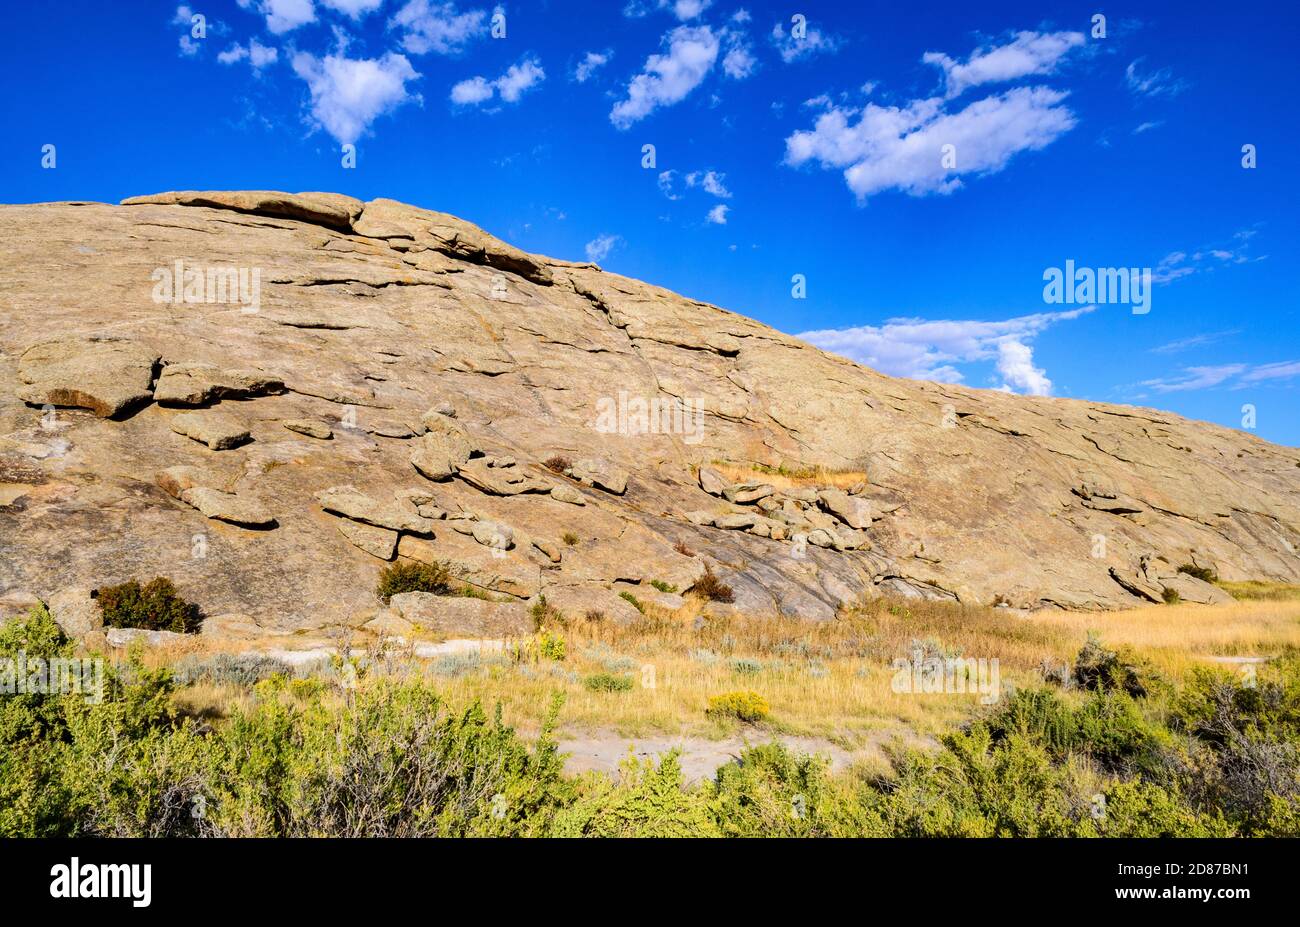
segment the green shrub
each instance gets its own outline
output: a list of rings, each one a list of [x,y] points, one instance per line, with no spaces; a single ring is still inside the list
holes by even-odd
[[[678,587],[661,580],[650,580],[650,585],[659,591],[666,594],[673,594],[678,591]]]
[[[706,713],[716,717],[730,717],[749,723],[756,723],[766,719],[770,712],[770,706],[762,696],[752,691],[735,691],[709,697]]]
[[[1162,599],[1165,604],[1170,605],[1180,604],[1181,597],[1177,590],[1171,587],[1167,587],[1162,590]]]
[[[641,614],[645,614],[645,605],[633,594],[629,591],[623,591],[619,593],[619,597],[628,602]]]
[[[1217,583],[1219,580],[1217,573],[1212,569],[1191,564],[1182,564],[1177,568],[1177,572],[1188,575],[1209,583]]]
[[[567,627],[567,619],[561,611],[549,604],[544,595],[539,595],[530,610],[530,616],[533,622],[534,630],[539,631],[550,626]]]
[[[134,578],[120,585],[99,588],[95,594],[103,610],[104,624],[109,627],[142,629],[180,633],[197,633],[202,621],[197,605],[188,602],[180,596],[171,580],[164,577],[158,577],[141,586]]]
[[[411,592],[425,592],[437,595],[453,594],[454,589],[449,568],[444,562],[427,563],[408,561],[399,561],[382,570],[376,591],[377,596],[386,606],[393,595]]]
[[[189,657],[176,666],[175,679],[178,686],[188,686],[201,682],[213,685],[227,685],[250,689],[258,683],[275,675],[293,676],[294,668],[283,661],[263,655],[251,653],[238,655],[221,653],[208,658]]]
[[[556,814],[552,835],[562,837],[713,837],[721,836],[710,808],[710,792],[705,788],[685,789],[676,750],[663,756],[657,765],[652,761],[639,762],[632,754],[622,764],[617,783],[600,774],[589,774],[578,780],[576,801]]]
[[[594,692],[605,692],[609,693],[631,691],[633,687],[632,677],[607,673],[599,673],[587,676],[583,682],[585,688]]]
[[[1074,682],[1084,689],[1090,691],[1121,691],[1135,698],[1147,697],[1154,679],[1154,674],[1146,664],[1127,650],[1113,651],[1107,649],[1091,634],[1076,658],[1072,674]]]

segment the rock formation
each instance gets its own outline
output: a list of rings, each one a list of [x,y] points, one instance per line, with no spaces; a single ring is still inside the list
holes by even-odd
[[[1161,600],[1170,588],[1192,602],[1222,594],[1176,568],[1189,563],[1228,577],[1300,582],[1300,453],[1239,432],[1144,408],[999,393],[885,377],[744,317],[590,265],[528,254],[455,217],[382,199],[366,203],[333,193],[187,192],[132,198],[122,204],[62,203],[0,207],[0,599],[0,611],[136,577],[168,576],[209,615],[240,615],[229,627],[289,630],[369,620],[378,570],[393,557],[447,562],[460,580],[520,609],[460,605],[485,627],[523,626],[522,603],[535,597],[624,620],[636,610],[619,594],[672,603],[710,568],[735,590],[734,608],[830,619],[840,603],[888,593],[1022,607],[1111,608]],[[439,626],[426,601],[415,599],[389,618]]]

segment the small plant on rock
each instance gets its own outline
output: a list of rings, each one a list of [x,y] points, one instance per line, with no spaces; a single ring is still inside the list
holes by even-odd
[[[571,547],[576,545],[580,539],[578,535],[571,531],[566,531],[562,536],[562,540],[566,545]]]
[[[134,578],[120,585],[99,588],[95,594],[103,610],[104,624],[109,627],[132,628],[179,633],[197,633],[202,621],[198,606],[183,599],[170,579],[158,577],[141,586]]]
[[[710,601],[725,603],[734,603],[734,593],[731,586],[721,581],[712,571],[710,567],[706,566],[704,575],[691,587],[691,591]]]
[[[449,568],[445,563],[398,562],[384,569],[381,573],[376,593],[382,602],[387,605],[393,595],[410,592],[426,592],[438,595],[450,594],[453,590]]]
[[[651,586],[661,592],[667,594],[672,594],[678,592],[678,587],[661,580],[650,580]]]
[[[1177,572],[1183,574],[1190,576],[1208,583],[1217,583],[1219,580],[1217,573],[1212,569],[1191,564],[1183,564],[1178,567]]]
[[[553,455],[544,461],[544,466],[548,469],[558,474],[562,474],[573,465],[570,459],[561,455]]]
[[[645,614],[645,606],[636,596],[629,591],[623,591],[619,593],[619,597],[630,603],[640,613]]]

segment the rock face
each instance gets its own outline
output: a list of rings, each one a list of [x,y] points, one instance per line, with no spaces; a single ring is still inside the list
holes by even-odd
[[[1113,608],[1161,600],[1214,601],[1221,592],[1177,570],[1191,563],[1227,578],[1300,582],[1300,451],[1151,409],[998,393],[886,377],[737,315],[595,267],[528,254],[457,218],[403,204],[317,193],[186,191],[105,204],[0,206],[0,522],[0,602],[166,574],[208,614],[247,615],[249,626],[322,627],[374,609],[377,572],[390,557],[447,562],[459,581],[516,603],[512,628],[531,596],[635,621],[619,589],[689,588],[708,566],[734,589],[737,608],[830,619],[841,602],[889,593],[1028,607]],[[214,270],[260,281],[257,305],[213,302],[230,291],[204,289]],[[161,305],[154,286],[180,262],[194,274]],[[452,609],[484,609],[477,599],[455,599]],[[697,420],[680,414],[682,400],[703,411]]]

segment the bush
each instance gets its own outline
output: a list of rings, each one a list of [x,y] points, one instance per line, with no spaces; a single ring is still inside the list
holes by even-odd
[[[632,677],[607,673],[598,673],[586,677],[583,683],[585,688],[594,692],[624,692],[633,690],[633,682]]]
[[[645,605],[633,594],[629,591],[623,591],[619,593],[619,597],[628,602],[641,614],[645,614]]]
[[[706,565],[705,574],[688,590],[703,597],[707,600],[723,603],[734,603],[734,593],[731,586],[723,582],[712,572],[711,568]]]
[[[735,691],[709,697],[706,713],[716,717],[731,717],[747,723],[756,723],[766,719],[770,712],[770,706],[762,696],[752,691]]]
[[[673,594],[678,591],[678,587],[661,580],[650,580],[651,586],[661,592],[667,594]]]
[[[387,606],[393,595],[411,592],[425,592],[437,595],[447,595],[453,592],[452,579],[448,565],[442,562],[428,563],[408,561],[400,561],[382,570],[376,592],[380,600]]]
[[[530,615],[536,632],[550,626],[566,627],[568,623],[566,618],[560,610],[549,604],[544,595],[539,595],[530,610]]]
[[[1165,604],[1170,605],[1180,604],[1181,597],[1177,590],[1170,587],[1165,587],[1162,592],[1162,599]]]
[[[1154,680],[1154,674],[1142,661],[1126,650],[1112,651],[1105,648],[1095,637],[1090,636],[1076,658],[1072,674],[1073,681],[1087,691],[1121,691],[1135,698],[1147,697]]]
[[[548,469],[558,474],[562,474],[573,465],[570,459],[561,455],[553,455],[544,461],[544,466]]]
[[[259,654],[243,654],[235,655],[222,653],[206,659],[191,657],[181,662],[175,670],[175,682],[182,687],[201,682],[213,685],[228,685],[251,689],[258,683],[277,675],[291,676],[295,673],[293,667],[283,661]]]
[[[1220,580],[1217,574],[1213,569],[1198,566],[1193,564],[1182,564],[1177,568],[1177,572],[1188,575],[1209,583],[1216,583]]]
[[[109,627],[142,629],[180,633],[196,633],[200,628],[202,620],[197,605],[186,601],[180,596],[171,580],[164,577],[158,577],[141,586],[134,578],[120,585],[100,588],[94,593],[103,610],[104,624]]]
[[[565,531],[562,536],[562,540],[566,545],[571,547],[577,545],[580,540],[579,536],[575,533],[571,531]]]

